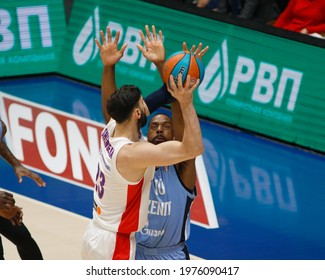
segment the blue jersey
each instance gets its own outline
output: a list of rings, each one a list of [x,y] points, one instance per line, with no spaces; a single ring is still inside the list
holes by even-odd
[[[159,167],[155,172],[154,178],[151,183],[150,198],[148,212],[148,225],[143,228],[141,232],[137,232],[136,235],[137,242],[141,247],[150,248],[175,248],[180,244],[184,243],[189,237],[190,222],[189,211],[195,196],[195,190],[192,195],[181,182],[174,165],[166,167]]]

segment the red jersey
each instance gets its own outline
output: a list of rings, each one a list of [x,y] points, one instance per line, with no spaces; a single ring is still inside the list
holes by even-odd
[[[276,27],[298,32],[305,28],[308,30],[308,34],[315,33],[325,33],[325,0],[290,0],[287,7],[281,14],[275,22],[274,25]]]
[[[154,167],[148,167],[142,179],[136,182],[129,182],[118,172],[116,164],[117,155],[120,149],[125,145],[134,143],[128,139],[123,137],[112,138],[111,136],[115,128],[116,122],[112,119],[104,129],[101,135],[101,139],[100,154],[98,170],[94,192],[94,205],[93,218],[101,228],[113,232],[126,233],[126,234],[138,231],[147,223],[149,197],[149,193],[152,179],[154,174]]]

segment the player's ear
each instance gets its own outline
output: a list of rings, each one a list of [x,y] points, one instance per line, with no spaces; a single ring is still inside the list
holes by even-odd
[[[135,108],[134,113],[134,117],[135,115],[136,119],[140,119],[141,117],[141,113],[142,115],[140,108]]]

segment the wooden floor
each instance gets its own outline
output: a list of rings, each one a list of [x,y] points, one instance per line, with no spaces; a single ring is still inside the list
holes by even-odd
[[[40,202],[18,194],[14,193],[16,204],[23,207],[24,217],[24,222],[35,240],[38,244],[45,260],[80,260],[80,250],[82,235],[89,221],[89,219],[61,209]],[[2,238],[4,248],[5,258],[7,260],[18,260],[20,259],[15,246],[9,241],[3,237]]]

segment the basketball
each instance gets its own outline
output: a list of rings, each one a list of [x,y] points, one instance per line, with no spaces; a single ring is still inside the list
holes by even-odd
[[[169,83],[169,76],[172,75],[176,84],[177,84],[177,80],[179,73],[182,73],[182,82],[184,86],[186,79],[188,74],[191,78],[191,83],[195,83],[196,79],[200,79],[200,84],[203,80],[205,72],[205,68],[202,62],[192,53],[187,53],[183,51],[179,51],[172,54],[166,61],[164,65],[163,72],[163,79],[165,83]]]

